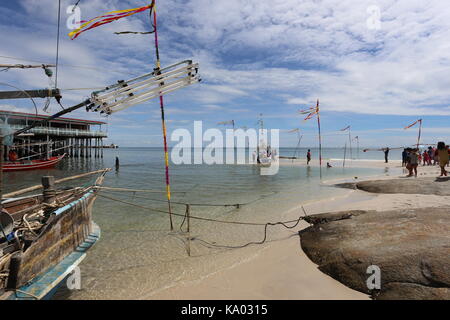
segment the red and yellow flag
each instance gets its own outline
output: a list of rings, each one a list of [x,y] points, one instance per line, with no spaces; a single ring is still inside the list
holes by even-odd
[[[100,16],[94,18],[88,21],[81,21],[81,26],[68,34],[71,39],[72,40],[76,39],[80,34],[91,29],[95,28],[132,15],[148,10],[154,7],[154,0],[152,3],[146,6],[141,7],[132,9],[120,10],[116,11],[112,11]]]

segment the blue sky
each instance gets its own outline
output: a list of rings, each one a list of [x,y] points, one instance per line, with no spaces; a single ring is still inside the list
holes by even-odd
[[[165,1],[157,0],[161,61],[163,66],[186,59],[198,61],[203,82],[165,96],[168,133],[177,128],[192,128],[194,120],[204,120],[204,128],[217,127],[217,122],[234,119],[238,127],[256,127],[257,116],[262,112],[266,127],[281,129],[281,146],[296,146],[296,134],[288,134],[288,130],[299,127],[304,136],[302,146],[317,146],[316,121],[303,122],[297,111],[313,105],[318,97],[321,103],[324,146],[343,146],[348,136],[338,130],[351,125],[353,136],[359,135],[361,146],[399,146],[416,143],[417,128],[406,130],[401,129],[419,118],[423,118],[423,143],[433,143],[438,140],[450,141],[450,43],[450,10],[445,1],[391,0],[284,0],[260,1],[218,0]],[[59,88],[64,89],[101,87],[151,71],[155,60],[153,38],[148,35],[114,35],[114,31],[145,31],[149,29],[148,14],[139,14],[85,33],[72,42],[67,36],[66,20],[69,16],[65,11],[75,0],[62,0],[62,25],[60,51]],[[56,44],[57,0],[1,0],[0,5],[0,63],[51,63],[55,62]],[[79,111],[72,116],[108,121],[109,141],[124,146],[162,146],[159,104],[156,100],[124,110],[105,119],[96,114]],[[109,11],[143,6],[149,2],[141,0],[80,0],[82,19],[88,19]],[[49,84],[42,70],[11,70],[0,73],[0,81],[28,89],[45,87]],[[63,90],[63,104],[69,106],[84,100],[92,90]],[[1,109],[32,111],[29,101],[0,101]],[[380,29],[369,28],[367,22],[370,17],[368,9],[372,4],[380,8]],[[50,113],[58,111],[60,107],[52,102]],[[6,57],[20,58],[25,60],[14,60]],[[39,101],[41,112],[44,101]]]

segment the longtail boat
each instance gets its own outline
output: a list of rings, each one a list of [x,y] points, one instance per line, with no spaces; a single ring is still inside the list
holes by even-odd
[[[16,161],[4,162],[2,168],[4,172],[18,171],[25,170],[44,169],[51,168],[57,165],[65,156],[65,154],[62,155],[51,157],[47,159],[32,160],[24,161]]]
[[[86,255],[86,251],[94,245],[100,236],[100,228],[92,221],[92,207],[97,195],[98,186],[102,184],[105,174],[111,169],[106,169],[77,176],[77,177],[101,173],[92,186],[55,190],[53,177],[43,177],[43,194],[3,200],[2,204],[3,210],[0,214],[0,300],[11,300],[50,299],[59,287],[63,284]],[[60,180],[68,181],[71,177]]]

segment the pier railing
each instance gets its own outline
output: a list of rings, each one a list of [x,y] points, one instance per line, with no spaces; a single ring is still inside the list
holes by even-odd
[[[45,134],[57,136],[76,137],[87,137],[106,138],[107,136],[106,132],[100,131],[80,130],[76,129],[58,128],[35,127],[29,130],[30,133],[39,134]],[[11,129],[17,130],[23,127],[19,125],[11,125]]]

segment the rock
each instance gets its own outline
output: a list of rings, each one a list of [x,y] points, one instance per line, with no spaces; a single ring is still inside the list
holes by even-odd
[[[373,193],[384,193],[391,194],[395,193],[410,194],[437,195],[450,196],[450,177],[428,178],[409,178],[391,179],[381,180],[365,181],[353,183],[348,183],[336,184],[337,187],[357,189]]]
[[[370,294],[376,299],[450,299],[450,208],[423,208],[421,209],[395,210],[380,212],[363,210],[321,214],[309,216],[306,220],[313,225],[300,232],[302,248],[309,258],[318,265],[320,270],[353,289]],[[366,269],[372,265],[377,265],[381,271],[381,290],[372,291],[368,289],[366,281],[369,276]]]

